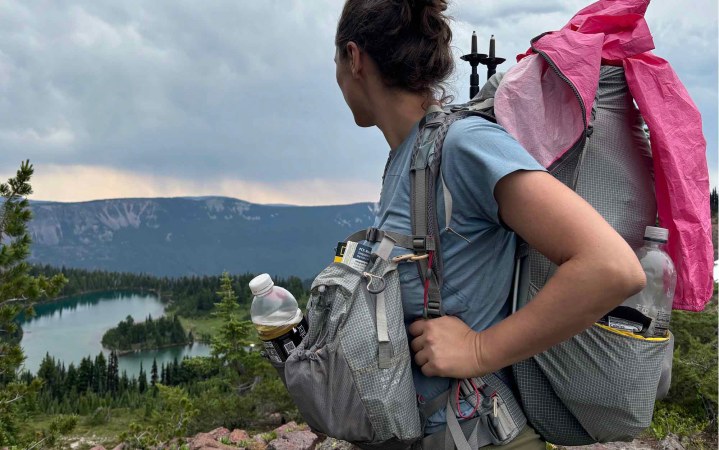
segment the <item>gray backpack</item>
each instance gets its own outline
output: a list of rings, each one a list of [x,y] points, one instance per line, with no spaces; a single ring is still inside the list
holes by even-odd
[[[518,397],[529,422],[546,441],[561,445],[585,445],[594,442],[629,441],[650,425],[655,400],[666,395],[669,386],[674,337],[670,334],[665,338],[644,338],[597,324],[578,335],[512,367]],[[656,206],[653,187],[651,153],[641,118],[630,97],[622,67],[602,66],[598,89],[584,136],[548,171],[590,203],[634,249],[641,246],[645,226],[655,224]],[[509,301],[513,312],[527,304],[544,285],[557,268],[550,261],[520,240],[517,250],[514,283]],[[478,115],[493,121],[493,95],[502,79],[500,73],[488,81],[478,95],[467,104],[451,106],[438,117],[442,129],[454,121],[470,115]],[[448,224],[451,213],[451,195],[442,182],[441,196],[444,200]],[[437,133],[434,145],[441,146],[445,131]]]

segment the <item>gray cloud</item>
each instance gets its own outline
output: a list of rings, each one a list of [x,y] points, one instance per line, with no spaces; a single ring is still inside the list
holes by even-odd
[[[0,173],[14,170],[21,159],[30,158],[39,169],[44,164],[100,166],[137,173],[201,180],[216,177],[268,183],[274,180],[339,179],[379,181],[388,147],[377,130],[357,129],[334,81],[334,29],[343,2],[330,0],[309,2],[278,0],[257,2],[222,0],[199,2],[189,0],[108,2],[95,0],[50,2],[9,0],[0,5]],[[717,77],[717,44],[716,3],[705,0],[680,16],[673,5],[651,4],[648,18],[657,44],[657,53],[672,62],[704,114],[711,164],[716,167]],[[490,34],[496,34],[498,52],[509,59],[502,71],[512,66],[515,54],[525,50],[530,38],[542,32],[561,27],[582,4],[565,0],[538,2],[523,0],[478,2],[466,0],[453,3],[455,55],[467,53],[471,31],[476,30],[484,47]],[[458,100],[466,99],[469,69],[460,61],[451,81]]]

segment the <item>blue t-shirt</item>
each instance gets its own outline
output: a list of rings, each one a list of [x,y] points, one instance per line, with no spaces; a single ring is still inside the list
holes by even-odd
[[[472,116],[453,123],[448,130],[443,147],[441,169],[446,186],[452,197],[451,224],[446,224],[441,183],[437,183],[438,216],[444,271],[442,294],[443,309],[447,315],[457,316],[476,331],[484,330],[506,317],[509,312],[508,297],[514,264],[515,235],[501,224],[493,188],[501,178],[518,170],[544,170],[525,149],[499,126],[479,117]],[[392,152],[382,188],[378,211],[374,226],[383,230],[411,234],[410,197],[410,166],[413,147],[419,130],[416,123],[406,139]],[[415,263],[403,263],[398,267],[406,325],[421,317],[423,312],[423,287]],[[414,383],[418,394],[429,400],[449,389],[451,380],[447,378],[425,377],[413,362]],[[445,424],[445,413],[443,409],[428,419],[426,433],[432,433]],[[410,252],[397,246],[391,256]]]

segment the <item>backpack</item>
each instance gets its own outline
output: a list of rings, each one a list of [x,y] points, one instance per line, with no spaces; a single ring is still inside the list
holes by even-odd
[[[453,396],[443,395],[426,404],[417,398],[412,377],[411,358],[404,321],[397,264],[417,262],[431,266],[431,261],[414,253],[434,254],[436,242],[426,234],[404,235],[371,228],[353,234],[345,240],[354,242],[365,241],[377,244],[364,264],[334,262],[324,269],[313,281],[307,308],[308,333],[282,364],[271,360],[306,423],[317,432],[350,442],[363,449],[392,449],[396,450],[454,448],[453,436],[467,435],[461,450],[469,450],[491,444],[503,444],[512,440],[522,429],[526,420],[506,381],[506,375],[494,374],[471,380],[456,381],[452,386],[477,407],[478,417],[460,425],[456,418],[457,407]],[[440,408],[446,408],[453,433],[441,442],[424,442],[424,419]],[[390,259],[390,254],[395,245],[407,249],[407,254]],[[428,314],[440,316],[441,300],[439,300]],[[421,207],[419,213],[426,216]]]
[[[666,338],[645,338],[596,324],[572,338],[513,366],[512,370],[520,402],[529,422],[546,441],[560,445],[584,445],[597,442],[626,441],[635,437],[651,423],[655,398],[666,394],[670,377],[673,337],[670,333]],[[589,202],[634,249],[640,247],[645,226],[655,224],[656,208],[651,169],[651,154],[641,117],[631,101],[622,67],[601,66],[597,92],[586,131],[558,162],[547,168],[550,173]],[[517,248],[514,283],[509,301],[513,312],[528,304],[552,275],[556,267],[538,252],[520,241]],[[480,115],[489,120],[494,120],[494,95],[502,80],[502,74],[497,74],[488,81],[476,97],[466,104],[449,106],[443,114],[445,121],[454,116]],[[452,196],[445,191],[443,197]]]

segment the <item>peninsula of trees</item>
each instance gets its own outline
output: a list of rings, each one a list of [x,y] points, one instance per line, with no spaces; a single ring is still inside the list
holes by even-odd
[[[108,330],[102,337],[102,346],[110,350],[124,352],[139,350],[154,349],[191,343],[193,339],[192,332],[186,334],[177,316],[168,317],[161,317],[157,319],[148,316],[144,322],[136,323],[132,316],[128,316],[115,327]]]

